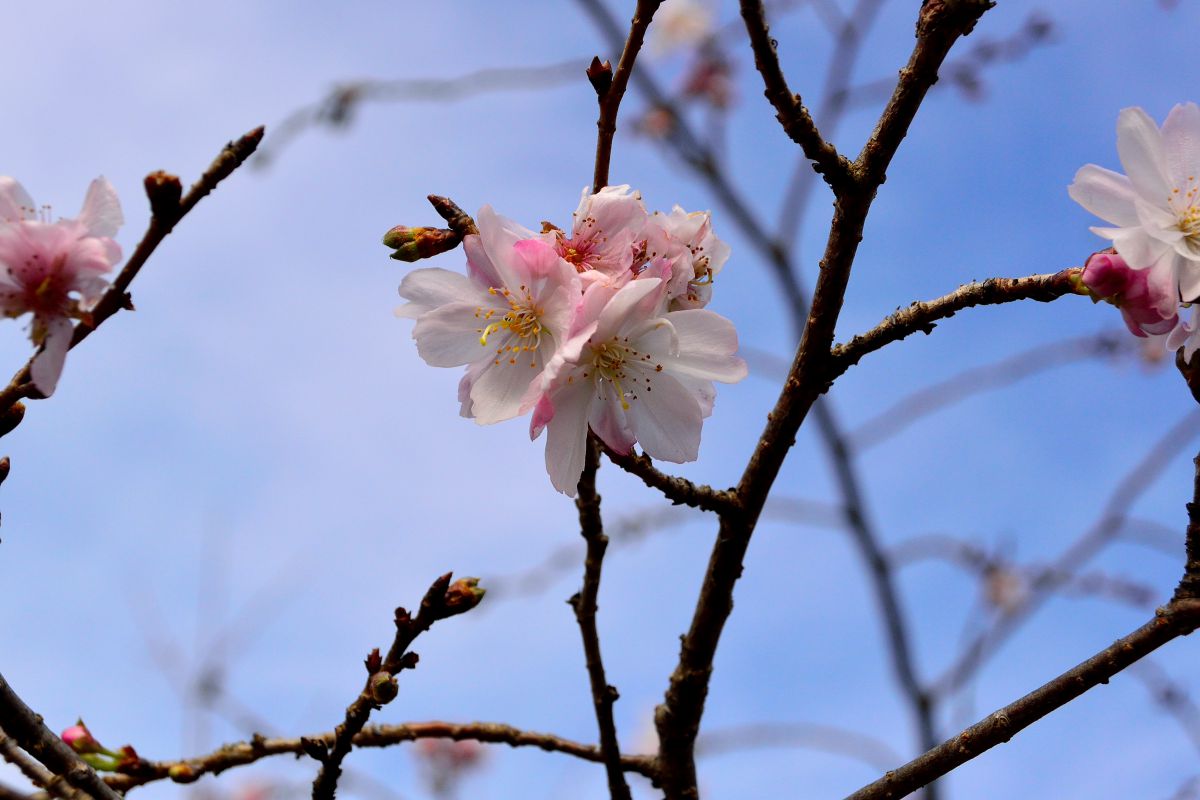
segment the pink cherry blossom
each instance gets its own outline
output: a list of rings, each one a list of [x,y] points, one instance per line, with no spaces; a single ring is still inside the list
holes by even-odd
[[[1117,148],[1126,176],[1089,163],[1080,169],[1069,189],[1070,196],[1093,214],[1112,223],[1115,227],[1092,227],[1094,233],[1111,240],[1115,249],[1131,268],[1153,270],[1155,284],[1170,284],[1185,302],[1200,299],[1200,107],[1193,103],[1175,105],[1160,129],[1141,108],[1126,108],[1120,112],[1117,125]]]
[[[0,313],[13,318],[32,312],[31,340],[41,348],[32,363],[31,378],[36,387],[47,397],[55,391],[73,332],[72,319],[87,319],[87,314],[109,285],[103,277],[121,257],[121,252],[113,237],[124,220],[115,191],[106,178],[96,178],[89,187],[80,216],[51,223],[45,210],[38,210],[24,188],[14,178],[0,178]]]
[[[715,392],[711,382],[739,382],[747,373],[745,362],[736,356],[737,338],[731,322],[712,312],[700,309],[666,312],[668,268],[661,267],[661,276],[635,280],[618,289],[596,284],[586,291],[569,336],[547,367],[531,423],[531,438],[547,429],[546,464],[554,488],[573,497],[583,465],[589,427],[613,450],[628,454],[636,441],[649,456],[678,463],[697,459],[703,419],[711,413]]]
[[[730,247],[713,234],[710,212],[686,212],[676,204],[670,214],[654,213],[645,227],[645,254],[652,262],[664,258],[671,268],[668,291],[672,309],[701,308],[710,302],[713,278],[721,271],[730,254]]]
[[[1102,252],[1095,254],[1088,259],[1081,276],[1082,281],[1095,299],[1106,300],[1119,308],[1129,331],[1140,337],[1165,334],[1173,330],[1178,322],[1178,301],[1174,286],[1162,272],[1131,269],[1119,254]]]
[[[468,366],[459,391],[462,414],[484,425],[511,418],[526,410],[522,405],[531,382],[538,378],[567,332],[572,312],[581,295],[580,280],[574,267],[558,256],[551,245],[485,206],[476,218],[480,234],[466,237],[469,277],[439,268],[416,270],[403,279],[399,294],[410,302],[396,311],[399,316],[417,319],[413,332],[419,355],[432,366],[449,367]]]
[[[593,195],[585,188],[579,205],[573,216],[572,232],[569,238],[563,231],[553,230],[547,231],[560,256],[575,266],[578,272],[595,271],[611,278],[622,276],[635,266],[635,246],[639,241],[648,216],[639,193],[632,191],[628,185],[605,187]]]

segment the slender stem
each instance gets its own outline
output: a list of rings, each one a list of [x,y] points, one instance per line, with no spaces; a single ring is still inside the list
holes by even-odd
[[[347,707],[343,721],[335,730],[331,741],[327,744],[322,740],[300,740],[304,751],[322,764],[313,783],[312,800],[333,800],[342,771],[341,764],[354,745],[356,736],[362,731],[372,711],[394,698],[394,675],[402,670],[414,668],[418,660],[417,655],[408,651],[409,645],[436,622],[469,610],[479,601],[468,589],[458,592],[461,582],[450,583],[451,574],[447,573],[435,580],[423,598],[417,616],[413,617],[403,608],[397,608],[395,614],[396,635],[386,655],[381,657],[377,649],[366,660],[368,678],[358,697]],[[389,684],[393,687],[390,691],[385,687]]]
[[[620,695],[607,681],[596,623],[597,604],[603,560],[609,541],[603,530],[599,496],[596,491],[595,481],[600,462],[598,441],[594,435],[589,435],[585,464],[578,486],[576,503],[579,514],[581,533],[587,545],[582,589],[570,599],[581,634],[593,702],[599,730],[600,748],[606,766],[610,795],[615,800],[631,800],[630,790],[625,780],[612,706]]]
[[[755,57],[756,67],[762,75],[765,86],[765,95],[777,112],[777,118],[787,135],[802,148],[806,158],[813,163],[813,169],[822,175],[829,184],[837,188],[853,181],[851,165],[834,147],[822,137],[814,121],[798,95],[791,93],[780,65],[775,42],[770,36],[762,0],[742,0],[740,7]]]
[[[609,184],[609,171],[613,139],[617,129],[616,124],[619,108],[628,85],[635,61],[643,44],[646,32],[662,0],[637,0],[635,14],[611,84],[599,99],[600,113],[597,123],[598,132],[593,183],[593,193]]]
[[[681,504],[709,511],[723,512],[735,509],[738,501],[736,495],[731,490],[718,490],[706,485],[697,485],[684,478],[668,475],[658,470],[648,456],[636,454],[619,454],[601,443],[602,449],[609,460],[626,471],[642,479],[647,486],[657,489],[668,499],[677,504]]]
[[[1189,634],[1200,627],[1200,602],[1194,599],[1178,599],[1163,607],[1152,620],[1080,664],[1018,700],[999,709],[931,750],[848,796],[847,800],[893,800],[904,797],[997,745],[1008,741],[1020,731],[1093,688],[1108,681],[1119,672],[1173,639]]]
[[[50,796],[67,800],[86,797],[66,784],[62,777],[50,772],[18,747],[15,741],[0,731],[0,758],[16,767],[35,786],[45,789]],[[0,790],[0,800],[7,796]],[[18,795],[27,800],[26,795]]]
[[[467,740],[521,747],[535,747],[544,751],[564,754],[595,763],[603,763],[603,756],[598,748],[553,735],[523,730],[505,724],[485,722],[457,723],[431,721],[393,725],[367,726],[354,736],[353,745],[360,748],[382,748],[423,739]],[[106,780],[112,788],[123,791],[148,783],[169,779],[179,783],[190,783],[207,774],[215,774],[277,755],[306,753],[312,741],[332,747],[337,734],[331,731],[302,737],[278,738],[253,737],[250,741],[226,745],[211,753],[182,761],[142,762],[136,775],[110,775]],[[621,763],[624,770],[650,777],[654,775],[653,759],[645,756],[624,756]]]

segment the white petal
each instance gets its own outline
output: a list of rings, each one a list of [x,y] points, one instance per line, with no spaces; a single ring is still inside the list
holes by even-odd
[[[547,441],[545,455],[545,463],[553,486],[559,491],[571,497],[576,495],[578,481],[584,467],[589,413],[593,395],[591,384],[577,384],[565,388],[554,395],[555,414],[547,426]]]
[[[1141,108],[1125,108],[1120,112],[1117,127],[1117,146],[1121,162],[1132,184],[1143,198],[1154,204],[1166,204],[1169,191],[1166,174],[1166,162],[1161,134],[1156,124]]]
[[[467,297],[473,297],[479,291],[465,275],[440,268],[426,268],[415,270],[406,275],[399,287],[399,295],[410,302],[395,311],[397,317],[414,319],[434,309],[447,304],[460,302]]]
[[[468,364],[490,356],[513,334],[503,329],[493,334],[486,345],[481,344],[481,329],[484,324],[477,315],[478,306],[468,303],[453,303],[433,310],[421,316],[414,327],[412,335],[416,342],[419,355],[432,367],[453,367]]]
[[[1140,227],[1110,229],[1114,248],[1123,257],[1130,267],[1137,269],[1144,269],[1156,262],[1165,252],[1171,249],[1171,245],[1151,237]]]
[[[597,340],[604,340],[618,334],[627,323],[637,321],[653,315],[653,306],[658,304],[665,294],[665,286],[661,280],[654,278],[634,281],[625,285],[611,298],[600,313],[595,336]]]
[[[32,215],[35,208],[34,201],[19,182],[8,176],[0,176],[0,221],[11,222],[18,222]]]
[[[42,348],[35,357],[31,366],[31,379],[39,391],[47,398],[53,394],[63,369],[66,355],[72,338],[73,328],[70,320],[64,317],[59,317],[47,322],[47,331]]]
[[[651,383],[635,379],[638,388],[636,397],[632,399],[626,415],[630,426],[645,452],[651,457],[676,463],[691,461],[697,459],[703,416],[699,403],[683,385],[668,374],[645,372]]]
[[[1093,214],[1118,226],[1130,226],[1139,224],[1134,206],[1134,200],[1137,196],[1128,177],[1092,164],[1088,164],[1079,169],[1072,184],[1068,188],[1069,196]]]
[[[700,378],[728,383],[735,383],[745,378],[748,372],[745,361],[735,355],[738,347],[737,333],[731,321],[711,311],[700,309],[669,312],[666,317],[674,326],[679,339],[679,351],[677,357],[672,361],[671,370]]]
[[[497,288],[508,286],[514,288],[522,283],[519,270],[515,269],[513,246],[517,241],[528,239],[537,239],[534,233],[507,218],[495,213],[491,206],[486,205],[479,210],[476,220],[480,233],[482,247],[493,266],[498,283],[494,284]]]
[[[629,425],[628,419],[614,388],[611,383],[605,381],[596,386],[600,393],[600,400],[593,404],[590,419],[590,427],[605,444],[618,453],[629,454],[636,439]]]
[[[521,413],[523,402],[532,383],[540,376],[542,364],[532,360],[531,354],[521,353],[516,358],[516,364],[501,359],[499,364],[493,363],[485,367],[471,388],[472,410],[478,424],[491,424],[512,418]],[[530,363],[536,364],[532,369]]]
[[[1190,102],[1174,106],[1163,125],[1161,133],[1169,177],[1175,187],[1181,187],[1193,182],[1194,177],[1200,176],[1200,107]]]
[[[1184,302],[1194,302],[1200,299],[1200,263],[1194,261],[1173,256],[1172,260],[1174,269],[1179,282],[1179,292]]]
[[[90,183],[81,212],[77,220],[85,225],[91,235],[99,237],[115,237],[124,220],[119,201],[115,189],[107,179],[101,176]]]

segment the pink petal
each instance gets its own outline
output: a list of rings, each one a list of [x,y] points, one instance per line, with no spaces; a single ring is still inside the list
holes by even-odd
[[[54,392],[63,369],[73,332],[73,327],[69,319],[61,316],[46,322],[47,331],[42,348],[35,357],[31,366],[31,379],[40,392],[47,397],[51,396]]]
[[[90,183],[82,210],[77,220],[83,224],[92,236],[101,237],[114,237],[123,223],[124,219],[115,189],[107,179],[101,176]]]

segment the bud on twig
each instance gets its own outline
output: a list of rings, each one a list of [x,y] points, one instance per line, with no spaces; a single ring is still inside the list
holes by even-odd
[[[608,60],[601,62],[598,56],[595,56],[586,71],[587,78],[595,90],[599,100],[603,101],[613,81],[613,74],[611,64]]]
[[[452,201],[448,198],[431,194],[426,197],[436,211],[448,224],[451,229],[461,237],[469,235],[477,235],[479,231],[473,219]]]
[[[394,700],[398,693],[398,682],[393,675],[385,671],[378,671],[369,678],[369,686],[373,700],[381,706]]]
[[[177,176],[160,170],[149,174],[144,180],[144,187],[149,200],[153,217],[166,224],[170,225],[177,221],[180,215],[180,203],[182,195],[182,186],[180,180]]]
[[[486,593],[485,589],[478,586],[479,579],[473,577],[459,578],[447,588],[445,596],[445,607],[449,616],[466,612],[478,605]]]
[[[410,263],[455,249],[461,242],[461,238],[454,230],[429,227],[410,227],[399,225],[389,230],[382,239],[384,245],[395,250],[390,258]]]

